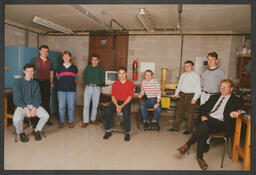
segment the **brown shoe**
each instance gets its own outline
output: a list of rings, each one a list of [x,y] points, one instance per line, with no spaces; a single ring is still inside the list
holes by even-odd
[[[70,128],[74,128],[74,124],[72,123],[68,123],[69,127]]]
[[[91,125],[92,124],[96,126],[99,125],[98,122],[94,121],[91,121]]]
[[[59,128],[63,128],[64,127],[64,123],[59,123]]]
[[[202,170],[206,170],[208,166],[204,159],[202,158],[198,158],[197,160],[199,165]]]
[[[186,144],[177,149],[177,152],[178,150],[181,154],[185,154],[188,150],[188,146]]]
[[[88,126],[88,123],[82,123],[81,128],[84,128]]]

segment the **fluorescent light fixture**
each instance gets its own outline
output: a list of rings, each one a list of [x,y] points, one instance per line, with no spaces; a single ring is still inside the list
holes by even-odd
[[[87,10],[82,7],[83,6],[77,5],[70,5],[84,15],[88,16],[91,20],[99,24],[104,26],[107,30],[112,30],[113,28],[109,25],[107,24],[103,21],[97,17]]]
[[[37,16],[34,16],[33,21],[34,22],[38,24],[43,25],[43,26],[51,28],[58,31],[62,32],[66,34],[73,34],[74,32],[72,30],[59,25],[44,19]]]
[[[137,15],[139,19],[144,26],[147,30],[148,32],[152,32],[154,31],[153,26],[149,18],[145,12],[144,9],[141,9],[139,13]]]

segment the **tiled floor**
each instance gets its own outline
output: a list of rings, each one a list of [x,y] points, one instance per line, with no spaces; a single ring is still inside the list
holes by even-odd
[[[144,132],[143,129],[137,129],[135,123],[135,118],[132,116],[132,129],[130,142],[124,142],[124,135],[120,133],[113,133],[109,140],[103,140],[104,130],[102,125],[96,126],[90,125],[84,129],[80,128],[82,116],[82,109],[77,107],[75,119],[75,128],[69,129],[66,123],[64,129],[59,129],[57,119],[53,118],[54,126],[45,126],[45,131],[47,136],[40,141],[35,141],[31,134],[28,143],[14,142],[14,137],[12,124],[5,129],[4,166],[5,170],[60,170],[58,169],[67,170],[200,170],[196,160],[196,145],[193,145],[189,155],[181,155],[175,150],[180,146],[185,143],[190,136],[183,135],[182,132],[174,133],[170,133],[165,130],[172,125],[165,119],[160,119],[161,129],[159,133],[155,131],[148,131]],[[223,147],[223,142],[216,142],[211,144],[209,152],[204,155],[209,170],[242,170],[242,162],[235,163],[225,154],[224,167],[220,169],[220,164]],[[29,133],[29,127],[25,131]]]

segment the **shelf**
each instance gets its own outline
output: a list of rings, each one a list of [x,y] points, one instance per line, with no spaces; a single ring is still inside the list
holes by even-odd
[[[244,58],[245,57],[250,58],[251,56],[251,54],[241,54],[236,56],[238,57],[236,58]]]

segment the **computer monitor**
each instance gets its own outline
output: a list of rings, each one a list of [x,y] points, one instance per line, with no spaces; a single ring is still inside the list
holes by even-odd
[[[116,81],[118,80],[118,72],[116,71],[106,71],[105,74],[105,85],[111,85]]]

